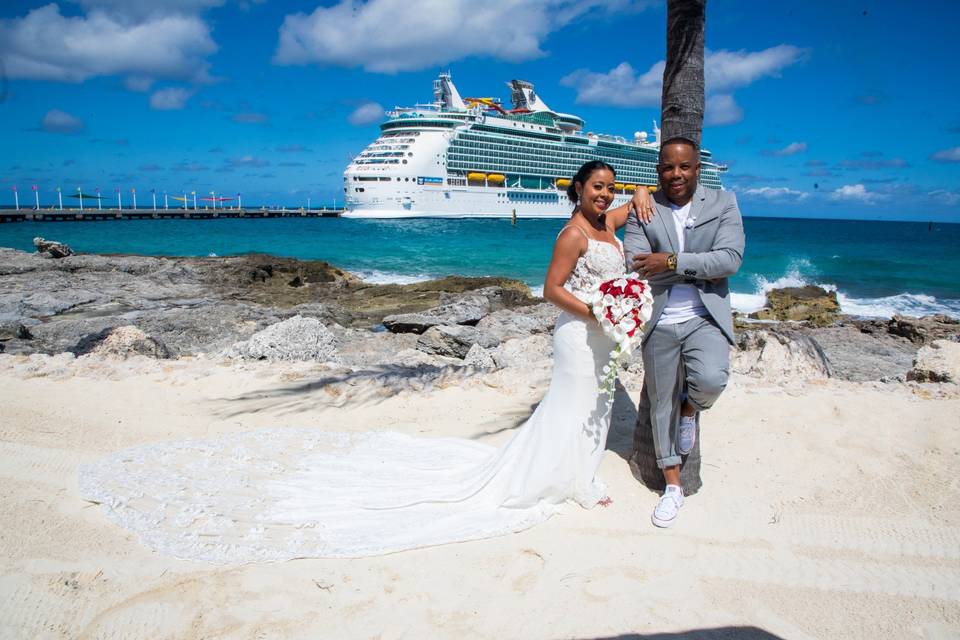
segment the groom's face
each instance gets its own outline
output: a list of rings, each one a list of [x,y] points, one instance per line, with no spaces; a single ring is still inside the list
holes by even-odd
[[[672,143],[667,145],[661,149],[659,162],[657,168],[660,185],[669,200],[679,205],[685,205],[692,197],[698,184],[700,172],[700,163],[694,148],[687,144]]]

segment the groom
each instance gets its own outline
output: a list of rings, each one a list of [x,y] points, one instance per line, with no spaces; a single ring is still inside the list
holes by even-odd
[[[654,195],[657,215],[646,225],[633,215],[625,226],[625,254],[628,265],[651,284],[654,300],[652,316],[645,328],[642,351],[647,402],[641,402],[641,412],[647,404],[657,462],[667,486],[651,518],[658,527],[672,527],[684,500],[680,477],[681,458],[693,450],[697,433],[697,413],[711,408],[727,383],[729,346],[735,343],[727,278],[740,269],[745,241],[741,217],[734,194],[699,186],[700,152],[696,143],[678,136],[661,144],[658,166],[659,188]],[[637,424],[646,424],[645,416],[641,416]]]

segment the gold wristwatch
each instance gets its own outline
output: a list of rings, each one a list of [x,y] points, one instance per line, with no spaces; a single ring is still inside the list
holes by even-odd
[[[677,267],[677,253],[672,253],[667,257],[666,261],[667,269],[676,271]]]

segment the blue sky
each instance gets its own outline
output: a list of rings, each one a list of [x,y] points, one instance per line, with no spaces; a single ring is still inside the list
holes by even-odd
[[[55,189],[112,192],[136,188],[143,204],[149,190],[243,193],[245,203],[303,204],[333,201],[348,160],[376,136],[384,109],[432,100],[431,82],[439,70],[450,70],[463,95],[510,97],[504,82],[512,78],[529,79],[552,109],[580,114],[592,131],[630,136],[659,117],[660,70],[665,50],[665,3],[651,1],[597,0],[384,0],[324,2],[261,0],[80,0],[45,3],[8,1],[0,5],[0,49],[6,81],[0,90],[3,135],[0,141],[0,204],[12,204],[11,186],[18,185],[22,201],[32,202],[31,184],[38,184],[42,201],[55,202]],[[707,110],[703,144],[731,167],[724,184],[737,192],[744,214],[960,221],[960,88],[955,68],[960,52],[956,36],[960,5],[954,2],[710,1],[707,18]]]

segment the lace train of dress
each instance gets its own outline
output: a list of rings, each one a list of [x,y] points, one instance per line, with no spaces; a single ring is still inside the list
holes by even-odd
[[[79,487],[84,499],[101,503],[111,519],[137,534],[145,545],[159,552],[185,559],[222,563],[266,562],[305,557],[358,557],[494,536],[526,529],[546,519],[572,500],[589,509],[605,496],[605,487],[595,476],[605,445],[612,407],[607,395],[599,392],[598,381],[613,345],[595,325],[561,312],[554,331],[554,367],[549,389],[535,411],[505,446],[499,449],[470,440],[454,438],[417,438],[394,432],[328,433],[306,429],[271,429],[221,437],[152,444],[118,452],[80,469]],[[612,245],[592,241],[568,282],[568,288],[581,299],[599,282],[623,273],[622,254]]]

